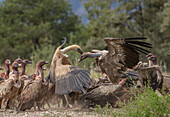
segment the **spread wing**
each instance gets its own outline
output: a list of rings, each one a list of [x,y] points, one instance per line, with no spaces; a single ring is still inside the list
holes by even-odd
[[[62,66],[58,66],[55,68],[55,72],[50,71],[50,77],[51,81],[55,84],[56,90],[55,88],[55,93],[60,95],[65,94],[67,94],[74,91],[75,92],[85,92],[85,89],[83,88],[87,88],[89,87],[89,83],[91,80],[89,75],[90,75],[89,71],[83,69],[70,65],[60,65]]]
[[[146,42],[142,42],[147,39],[146,38],[141,37],[137,38],[126,38],[122,39],[110,38],[106,38],[104,39],[105,41],[108,45],[109,53],[108,53],[111,58],[111,56],[113,57],[118,61],[116,62],[123,64],[125,67],[132,68],[139,62],[139,54],[141,53],[145,53],[143,54],[151,53],[147,50],[143,48],[145,47],[146,48],[152,48],[152,45]]]

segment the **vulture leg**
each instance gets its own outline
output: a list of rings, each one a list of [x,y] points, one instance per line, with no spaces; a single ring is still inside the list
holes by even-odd
[[[7,111],[6,110],[7,103],[9,99],[7,98],[3,98],[1,103],[1,107],[3,111]]]
[[[40,105],[38,105],[38,111],[42,110],[40,109]]]
[[[59,107],[63,106],[61,107],[66,107],[66,100],[64,95],[62,95],[58,96],[59,100],[58,98],[57,101],[58,105],[60,105],[60,98],[62,102],[62,105]]]
[[[16,111],[19,112],[23,104],[23,102],[22,100],[20,104],[19,102],[18,108],[16,108]]]
[[[36,111],[36,106],[38,106],[36,101],[34,101],[34,111]],[[39,110],[39,107],[38,108]]]
[[[69,108],[69,97],[70,99],[69,95],[65,94],[64,96],[66,103],[66,104],[65,108]]]
[[[75,93],[75,99],[74,106],[77,107],[79,106],[79,100],[80,102],[79,97],[79,93]]]
[[[48,101],[47,103],[48,107],[51,108],[51,107]]]
[[[57,97],[57,106],[58,108],[62,105],[60,105],[61,99],[60,101],[59,97]]]

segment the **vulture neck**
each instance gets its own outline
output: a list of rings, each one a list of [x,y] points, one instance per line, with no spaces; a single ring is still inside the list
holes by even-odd
[[[22,62],[21,67],[21,75],[20,73],[21,77],[23,75],[25,75],[26,68],[26,64],[23,64]]]
[[[19,73],[18,68],[13,68],[13,73],[18,77],[19,77]]]
[[[153,61],[149,60],[149,66],[157,65],[157,61]]]
[[[6,68],[5,73],[6,74],[4,75],[9,76],[10,70],[10,69],[9,65],[5,64],[5,70]]]
[[[40,76],[42,80],[43,78],[44,80],[44,76],[43,69],[41,66],[37,66],[36,73],[36,77]]]
[[[157,65],[157,61],[153,61],[153,64],[156,65]]]
[[[88,56],[89,58],[93,58],[98,57],[102,55],[102,53],[92,53],[88,54]]]
[[[72,45],[67,47],[63,49],[62,50],[63,55],[64,54],[72,50],[75,51],[76,51],[76,49],[77,45]]]

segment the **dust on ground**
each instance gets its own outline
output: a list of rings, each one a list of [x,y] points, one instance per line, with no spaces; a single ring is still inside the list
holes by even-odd
[[[1,109],[0,112],[0,117],[99,117],[103,116],[103,117],[105,116],[101,115],[101,113],[99,114],[92,109],[80,109],[82,110],[78,109],[58,109],[54,108],[56,109],[52,108],[54,109],[48,109],[40,111],[32,111],[34,110],[22,111],[17,113],[13,110],[8,110],[4,112]],[[116,108],[112,110],[115,112],[121,111],[121,109],[116,109]]]
[[[95,117],[100,116],[97,113],[92,110],[87,109],[79,110],[81,109],[77,110],[67,109],[68,110],[64,109],[47,109],[49,110],[36,111],[32,111],[34,110],[20,112],[16,113],[16,112],[12,110],[8,110],[4,112],[1,109],[0,112],[0,117]]]

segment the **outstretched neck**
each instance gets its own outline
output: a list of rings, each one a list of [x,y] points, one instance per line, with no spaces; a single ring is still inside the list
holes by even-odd
[[[90,58],[93,58],[98,57],[102,55],[103,54],[99,52],[97,53],[91,53],[87,56]]]
[[[63,54],[64,54],[72,50],[76,51],[75,50],[75,45],[70,45],[72,46],[65,47],[65,48],[61,50]]]
[[[10,69],[9,65],[5,64],[5,70],[6,68],[5,73],[6,74],[4,75],[9,76],[10,70]]]

